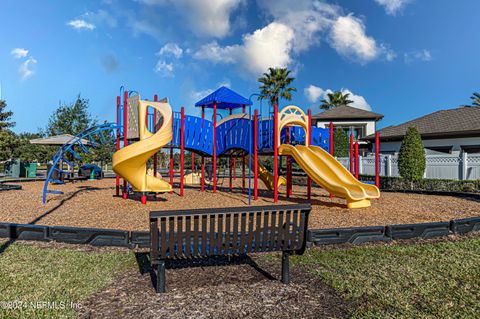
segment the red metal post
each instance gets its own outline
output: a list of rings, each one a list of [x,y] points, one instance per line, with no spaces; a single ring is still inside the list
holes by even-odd
[[[286,166],[285,164],[286,170],[287,183],[286,188],[286,198],[289,198],[291,194],[292,190],[291,179],[291,167],[290,156],[287,155],[285,158],[286,160]],[[286,139],[286,144],[290,144],[290,127],[288,126],[286,126],[286,135],[285,133]]]
[[[180,196],[184,196],[184,144],[185,146],[184,137],[184,123],[185,117],[184,112],[184,108],[182,105],[181,112],[181,128],[180,135],[181,133],[180,140],[181,147],[180,154]]]
[[[170,170],[169,174],[170,180],[170,185],[172,186],[172,190],[171,193],[173,193],[173,187],[174,163],[173,151],[173,147],[171,148],[170,149]]]
[[[158,158],[158,153],[155,153],[153,159],[153,163],[154,175],[156,178],[157,174]],[[155,108],[154,109],[154,113],[153,128],[152,130],[154,134],[155,133],[157,132],[156,121],[157,123],[157,112]],[[158,102],[158,95],[155,94],[154,97],[154,102]]]
[[[278,137],[278,106],[276,102],[274,105],[274,128],[273,132],[274,136],[273,142],[274,140],[274,203],[278,202],[278,142],[279,144]]]
[[[310,177],[308,175],[307,177],[307,198],[310,199],[311,197],[311,191],[312,181]],[[312,110],[308,109],[308,122],[310,126],[311,126],[312,121],[311,116],[311,111]],[[311,128],[310,129],[308,132],[308,136],[306,137],[308,140],[308,145],[311,145]]]
[[[258,110],[254,110],[254,127],[253,146],[253,150],[254,154],[253,158],[254,172],[254,200],[258,200]],[[250,166],[251,168],[251,163]]]
[[[233,177],[235,181],[236,179],[236,166],[237,168],[236,163],[236,157],[234,157],[233,160]]]
[[[333,124],[331,121],[329,125],[330,141],[330,155],[334,156],[334,133]],[[333,198],[333,194],[330,194],[329,198]]]
[[[242,159],[242,191],[246,190],[245,189],[246,174],[245,155]]]
[[[380,141],[379,140],[379,134],[377,131],[375,134],[375,185],[379,188],[380,188],[380,184],[379,165],[379,145]]]
[[[128,146],[127,133],[128,111],[128,91],[125,91],[124,94],[123,119],[123,146],[124,147]],[[127,199],[128,196],[127,191],[127,182],[124,178],[123,187],[123,199]]]
[[[214,194],[216,192],[217,184],[217,176],[216,172],[217,168],[216,164],[216,126],[217,120],[216,122],[217,110],[217,104],[218,103],[214,102],[213,115],[213,190]]]
[[[204,157],[202,154],[201,159],[201,192],[204,192],[205,178],[205,171],[204,167],[205,167]],[[204,108],[202,105],[202,128],[204,124]]]
[[[358,180],[359,174],[359,146],[358,142],[359,141],[355,142],[355,176]]]
[[[333,124],[331,121],[329,126],[330,140],[330,155],[334,156],[334,133]]]
[[[120,113],[119,115],[120,107],[120,102],[121,104],[120,96],[117,96],[116,102],[116,119],[117,127],[120,123]],[[120,130],[121,129],[117,128],[116,141],[116,150],[117,152],[120,148]],[[120,178],[117,174],[116,176],[116,196],[119,196],[120,192]]]
[[[229,157],[229,188],[231,192],[232,190],[232,164],[233,162],[232,157]]]
[[[350,137],[350,150],[349,154],[350,164],[350,171],[353,175],[354,173],[354,161],[353,163],[354,155],[354,148],[353,135],[351,132]]]

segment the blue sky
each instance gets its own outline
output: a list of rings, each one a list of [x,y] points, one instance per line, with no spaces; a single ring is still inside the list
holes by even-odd
[[[34,131],[46,125],[49,116],[61,101],[71,102],[79,92],[90,100],[92,113],[101,121],[115,119],[115,98],[121,85],[139,92],[143,98],[152,99],[155,92],[161,97],[168,96],[175,109],[185,106],[190,114],[198,113],[193,107],[193,103],[220,85],[226,85],[246,96],[258,92],[258,76],[270,66],[286,66],[294,70],[296,92],[292,102],[304,109],[311,108],[314,114],[319,112],[319,101],[328,90],[347,90],[352,93],[357,107],[370,109],[385,115],[379,127],[400,123],[436,110],[468,104],[471,93],[480,90],[480,73],[478,33],[480,29],[480,2],[476,0],[346,0],[342,1],[268,0],[145,0],[37,1],[2,0],[0,14],[0,77],[3,97],[14,112],[17,132]]]

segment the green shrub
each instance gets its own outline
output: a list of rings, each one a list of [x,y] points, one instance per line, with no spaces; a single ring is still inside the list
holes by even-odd
[[[350,147],[349,144],[349,140],[346,131],[342,129],[335,129],[333,134],[334,150],[334,156],[339,157],[348,157],[349,155],[349,151]]]
[[[417,181],[422,179],[425,171],[426,165],[425,150],[420,135],[416,129],[412,127],[409,127],[402,143],[399,154],[398,166],[400,175],[405,179],[409,181]]]

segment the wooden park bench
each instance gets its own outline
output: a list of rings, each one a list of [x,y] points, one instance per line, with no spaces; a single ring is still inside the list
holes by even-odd
[[[289,284],[289,254],[303,254],[306,246],[306,240],[308,217],[311,210],[310,204],[298,204],[296,205],[235,207],[208,209],[157,211],[150,213],[150,230],[151,240],[150,259],[157,276],[156,292],[165,292],[165,261],[170,260],[197,260],[212,257],[226,257],[245,256],[249,253],[254,253],[282,251],[282,283]]]

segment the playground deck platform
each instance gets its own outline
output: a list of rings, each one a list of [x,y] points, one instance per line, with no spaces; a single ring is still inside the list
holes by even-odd
[[[201,194],[199,187],[186,187],[184,197],[180,197],[178,189],[175,189],[173,194],[158,194],[156,198],[150,198],[147,205],[142,205],[136,197],[126,200],[115,196],[115,182],[112,178],[95,181],[80,181],[63,185],[55,185],[55,189],[64,191],[65,195],[51,195],[47,204],[42,205],[42,182],[30,182],[22,183],[22,190],[14,190],[0,193],[0,222],[23,223],[32,223],[42,225],[54,225],[132,230],[148,230],[148,214],[150,210],[184,209],[248,205],[248,194],[241,191],[241,178],[236,179],[232,193],[228,189],[228,179],[224,180],[216,194],[209,190]],[[331,199],[324,190],[314,187],[311,201],[306,200],[306,187],[294,186],[292,199],[285,199],[285,189],[282,187],[278,204],[310,202],[312,207],[309,224],[309,229],[367,226],[407,223],[431,222],[470,217],[480,216],[480,202],[463,198],[444,196],[383,192],[380,199],[372,200],[372,207],[353,210],[345,208],[345,200],[338,198]],[[261,188],[258,201],[252,201],[252,205],[274,205],[271,192]]]

